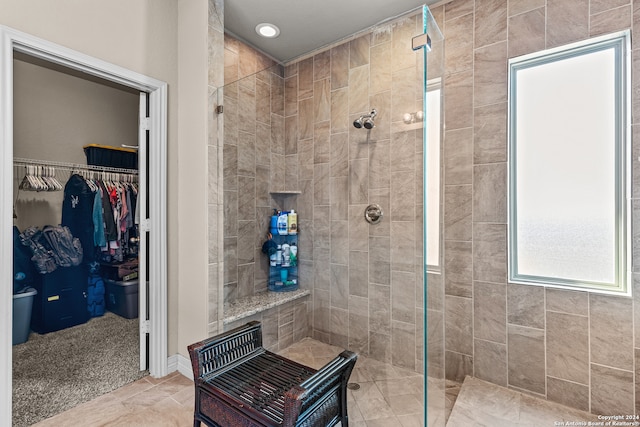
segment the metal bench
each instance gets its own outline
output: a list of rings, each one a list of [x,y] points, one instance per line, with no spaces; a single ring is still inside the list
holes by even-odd
[[[195,393],[194,427],[200,426],[202,422],[212,427],[258,426],[310,427],[333,426],[340,422],[342,427],[348,427],[347,402],[347,383],[357,358],[353,352],[344,351],[318,371],[266,350],[262,346],[261,323],[254,321],[225,333],[188,346],[194,375]]]

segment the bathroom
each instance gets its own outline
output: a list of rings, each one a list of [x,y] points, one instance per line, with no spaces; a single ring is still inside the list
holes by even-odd
[[[429,5],[445,41],[442,80],[442,104],[440,269],[427,277],[426,299],[422,299],[422,146],[417,129],[395,134],[393,124],[408,126],[400,117],[390,117],[391,111],[420,112],[422,76],[418,67],[402,80],[400,64],[417,63],[422,52],[411,52],[410,43],[398,48],[383,30],[367,38],[364,34],[311,55],[268,76],[283,86],[283,105],[274,119],[282,121],[279,145],[271,146],[271,158],[278,162],[277,191],[294,190],[301,194],[268,196],[266,159],[258,163],[258,142],[255,138],[256,164],[237,174],[236,191],[228,185],[227,145],[236,147],[238,164],[242,165],[240,145],[226,141],[234,98],[216,90],[274,65],[257,61],[242,45],[225,44],[220,0],[209,3],[208,46],[199,46],[190,33],[178,42],[184,28],[198,32],[199,26],[173,17],[179,12],[196,22],[204,8],[185,10],[196,2],[174,2],[153,14],[141,7],[138,16],[146,13],[165,46],[147,66],[127,51],[112,53],[111,47],[88,48],[76,37],[45,28],[41,30],[7,12],[9,25],[165,79],[187,104],[204,89],[192,75],[204,73],[190,62],[208,68],[209,114],[187,114],[174,91],[170,93],[169,196],[169,354],[183,371],[187,344],[224,329],[225,300],[263,289],[267,260],[260,251],[273,207],[296,208],[300,229],[300,275],[309,279],[301,307],[285,314],[304,318],[311,337],[353,348],[400,367],[421,371],[427,360],[427,376],[436,380],[436,390],[428,392],[431,425],[443,425],[444,380],[461,382],[467,375],[573,407],[611,415],[640,413],[636,398],[636,360],[640,352],[640,325],[634,310],[637,288],[631,298],[512,284],[507,282],[507,136],[508,58],[636,26],[638,13],[631,0],[456,0]],[[261,214],[236,220],[237,234],[231,234],[224,218],[246,189],[253,186],[257,198],[241,201]],[[304,334],[290,322],[273,327],[272,345],[280,347],[280,329],[284,346]],[[585,379],[577,381],[553,370],[549,361],[569,358]],[[379,203],[386,215],[376,227],[363,222],[363,210],[370,203]],[[378,111],[372,131],[354,128],[352,122],[373,107]],[[238,84],[238,93],[263,90],[266,77],[254,77],[255,86]],[[350,92],[359,97],[359,108],[351,110],[349,101],[327,101]],[[414,26],[398,24],[392,31],[406,31],[408,39],[420,33],[418,18]],[[411,97],[411,108],[394,109],[396,92]],[[250,71],[225,81],[226,63]],[[287,96],[295,81],[299,99],[297,111]],[[287,133],[287,118],[297,117],[297,133]],[[576,326],[566,338],[560,318]],[[182,194],[206,194],[183,205]],[[344,108],[338,125],[333,123],[333,109]],[[134,43],[117,38],[108,45],[123,46]],[[566,339],[561,349],[554,346],[553,336]],[[636,238],[634,234],[634,273],[638,268]],[[331,74],[334,56],[343,71]],[[638,184],[633,179],[631,202],[635,202]],[[200,47],[195,60],[186,46]],[[427,332],[422,331],[426,304]],[[224,113],[216,114],[216,106],[224,104]],[[387,60],[379,61],[382,50],[387,50]],[[360,84],[370,92],[362,97]],[[256,117],[254,123],[265,124],[265,119]],[[300,117],[312,118],[300,126]]]
[[[273,70],[270,78],[258,77],[243,86],[243,77],[271,66],[266,57],[245,61],[247,49],[236,41],[225,41],[225,83],[241,82],[224,99],[225,108],[239,100],[247,86],[257,94],[265,84],[280,84],[284,101],[277,113],[278,133],[271,135],[271,155],[259,160],[270,148],[258,145],[269,140],[268,118],[256,118],[255,168],[240,172],[243,140],[236,133],[224,149],[226,218],[236,218],[242,205],[257,213],[233,224],[233,233],[225,222],[225,261],[224,302],[264,288],[266,259],[259,251],[273,206],[299,212],[301,274],[313,293],[307,303],[311,336],[321,341],[348,348],[395,365],[423,372],[422,203],[422,132],[404,131],[399,105],[411,114],[422,108],[420,70],[413,67],[417,54],[409,49],[411,37],[419,33],[413,21],[400,18],[388,32],[377,28]],[[442,65],[430,52],[427,81],[442,77],[441,216],[440,265],[427,266],[428,377],[459,382],[470,376],[582,410],[608,414],[635,412],[636,364],[634,298],[507,283],[507,139],[508,59],[633,27],[634,15],[630,1],[450,1],[429,6],[445,42]],[[381,224],[369,225],[362,216],[368,204],[378,203],[385,214]],[[375,107],[375,126],[370,132],[352,127],[353,120]],[[242,226],[251,227],[252,250],[241,250]],[[580,372],[579,382],[557,367],[567,363]],[[225,139],[229,120],[236,126],[246,120],[246,110],[242,120],[225,114]],[[301,191],[296,195],[267,197],[267,191]],[[436,407],[444,397],[433,391]],[[242,196],[248,191],[257,195],[254,201]],[[230,171],[235,187],[227,185]],[[230,156],[237,168],[228,168]]]

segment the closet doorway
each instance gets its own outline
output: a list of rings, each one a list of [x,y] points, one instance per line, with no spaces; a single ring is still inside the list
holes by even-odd
[[[0,170],[0,251],[0,289],[4,296],[0,300],[0,371],[0,425],[11,425],[12,379],[12,299],[10,298],[13,280],[12,273],[13,248],[12,244],[13,206],[13,153],[14,133],[13,125],[14,101],[13,60],[15,55],[25,55],[36,61],[44,61],[54,66],[63,67],[140,92],[140,111],[138,136],[139,154],[139,173],[140,201],[146,201],[139,204],[140,218],[140,255],[139,284],[149,283],[148,295],[144,295],[146,286],[140,286],[139,326],[140,330],[140,368],[144,370],[147,366],[152,377],[162,377],[168,373],[167,350],[166,191],[166,108],[167,87],[165,83],[12,29],[0,26]]]

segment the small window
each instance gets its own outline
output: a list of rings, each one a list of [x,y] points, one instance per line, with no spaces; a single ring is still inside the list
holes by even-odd
[[[614,293],[630,294],[629,277],[630,262],[629,237],[628,172],[630,168],[630,92],[629,32],[627,31],[512,59],[509,65],[509,280],[516,283],[549,285]]]
[[[441,79],[437,78],[427,83],[426,100],[426,124],[427,128],[426,141],[426,160],[425,164],[426,192],[426,228],[427,232],[426,241],[426,263],[428,272],[440,272],[441,219],[440,210],[441,203],[440,192],[440,182],[441,118],[442,94]]]

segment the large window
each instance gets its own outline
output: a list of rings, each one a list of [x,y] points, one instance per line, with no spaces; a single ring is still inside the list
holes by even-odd
[[[628,205],[629,137],[629,32],[623,32],[512,59],[509,68],[509,280],[516,283],[542,284],[629,294],[629,210]]]

